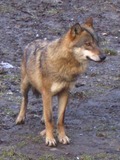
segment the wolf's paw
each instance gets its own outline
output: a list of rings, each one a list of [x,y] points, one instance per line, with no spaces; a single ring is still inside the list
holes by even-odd
[[[25,122],[25,117],[21,116],[18,116],[16,120],[16,124],[24,124]]]
[[[52,147],[56,146],[56,144],[57,144],[55,139],[53,138],[47,138],[46,136],[46,145]]]
[[[69,144],[70,142],[70,140],[66,135],[62,136],[59,135],[58,138],[59,142],[63,144]]]

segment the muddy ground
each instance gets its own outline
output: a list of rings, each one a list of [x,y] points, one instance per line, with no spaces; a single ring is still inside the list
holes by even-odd
[[[86,0],[82,1],[76,0],[75,1],[69,0],[22,0],[1,0],[0,3],[0,160],[69,160],[120,160],[120,0]],[[53,148],[45,146],[44,142],[44,138],[39,135],[40,131],[45,128],[40,122],[42,111],[42,102],[41,98],[37,99],[30,94],[30,100],[27,113],[26,122],[24,125],[15,126],[15,120],[18,113],[21,100],[20,86],[20,63],[25,45],[35,39],[41,38],[54,39],[64,34],[71,25],[77,22],[81,23],[89,16],[94,17],[94,25],[97,32],[101,38],[101,44],[103,51],[107,54],[107,58],[105,62],[101,63],[90,62],[89,67],[85,74],[79,77],[76,87],[70,94],[70,101],[67,109],[65,121],[67,132],[71,139],[71,145],[63,145],[58,143],[57,147]],[[55,97],[54,104],[54,118],[57,119],[57,102]],[[6,67],[4,63],[12,64],[13,68],[4,68]]]

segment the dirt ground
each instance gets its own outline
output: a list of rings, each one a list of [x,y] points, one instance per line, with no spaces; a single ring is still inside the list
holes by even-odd
[[[120,160],[120,0],[86,0],[82,1],[78,0],[20,0],[1,0],[0,3],[0,160]],[[40,38],[54,39],[64,34],[71,25],[77,22],[83,23],[85,19],[91,15],[94,19],[94,24],[96,32],[100,35],[102,50],[107,54],[107,58],[105,62],[101,63],[90,62],[89,67],[85,74],[79,77],[75,89],[71,90],[69,104],[66,113],[65,121],[67,132],[71,139],[71,145],[63,145],[58,143],[57,147],[52,148],[45,146],[43,137],[39,134],[44,128],[40,121],[42,113],[42,102],[41,98],[37,99],[30,94],[29,103],[27,112],[26,123],[23,125],[15,125],[15,121],[19,110],[21,100],[20,85],[20,64],[25,45],[34,40]],[[53,104],[54,104],[54,118],[56,121],[57,115],[57,102],[55,97]]]

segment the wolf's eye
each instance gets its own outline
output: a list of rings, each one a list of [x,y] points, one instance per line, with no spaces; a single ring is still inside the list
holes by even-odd
[[[91,46],[91,43],[89,42],[84,43],[88,46]]]

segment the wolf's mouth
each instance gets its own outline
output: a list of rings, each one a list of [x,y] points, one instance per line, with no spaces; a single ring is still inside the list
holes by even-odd
[[[91,61],[96,61],[92,59],[91,59],[88,55],[86,58]]]
[[[98,60],[94,60],[89,57],[88,55],[86,58],[91,61],[97,62],[101,62],[105,60],[106,56],[100,57],[100,59]]]

